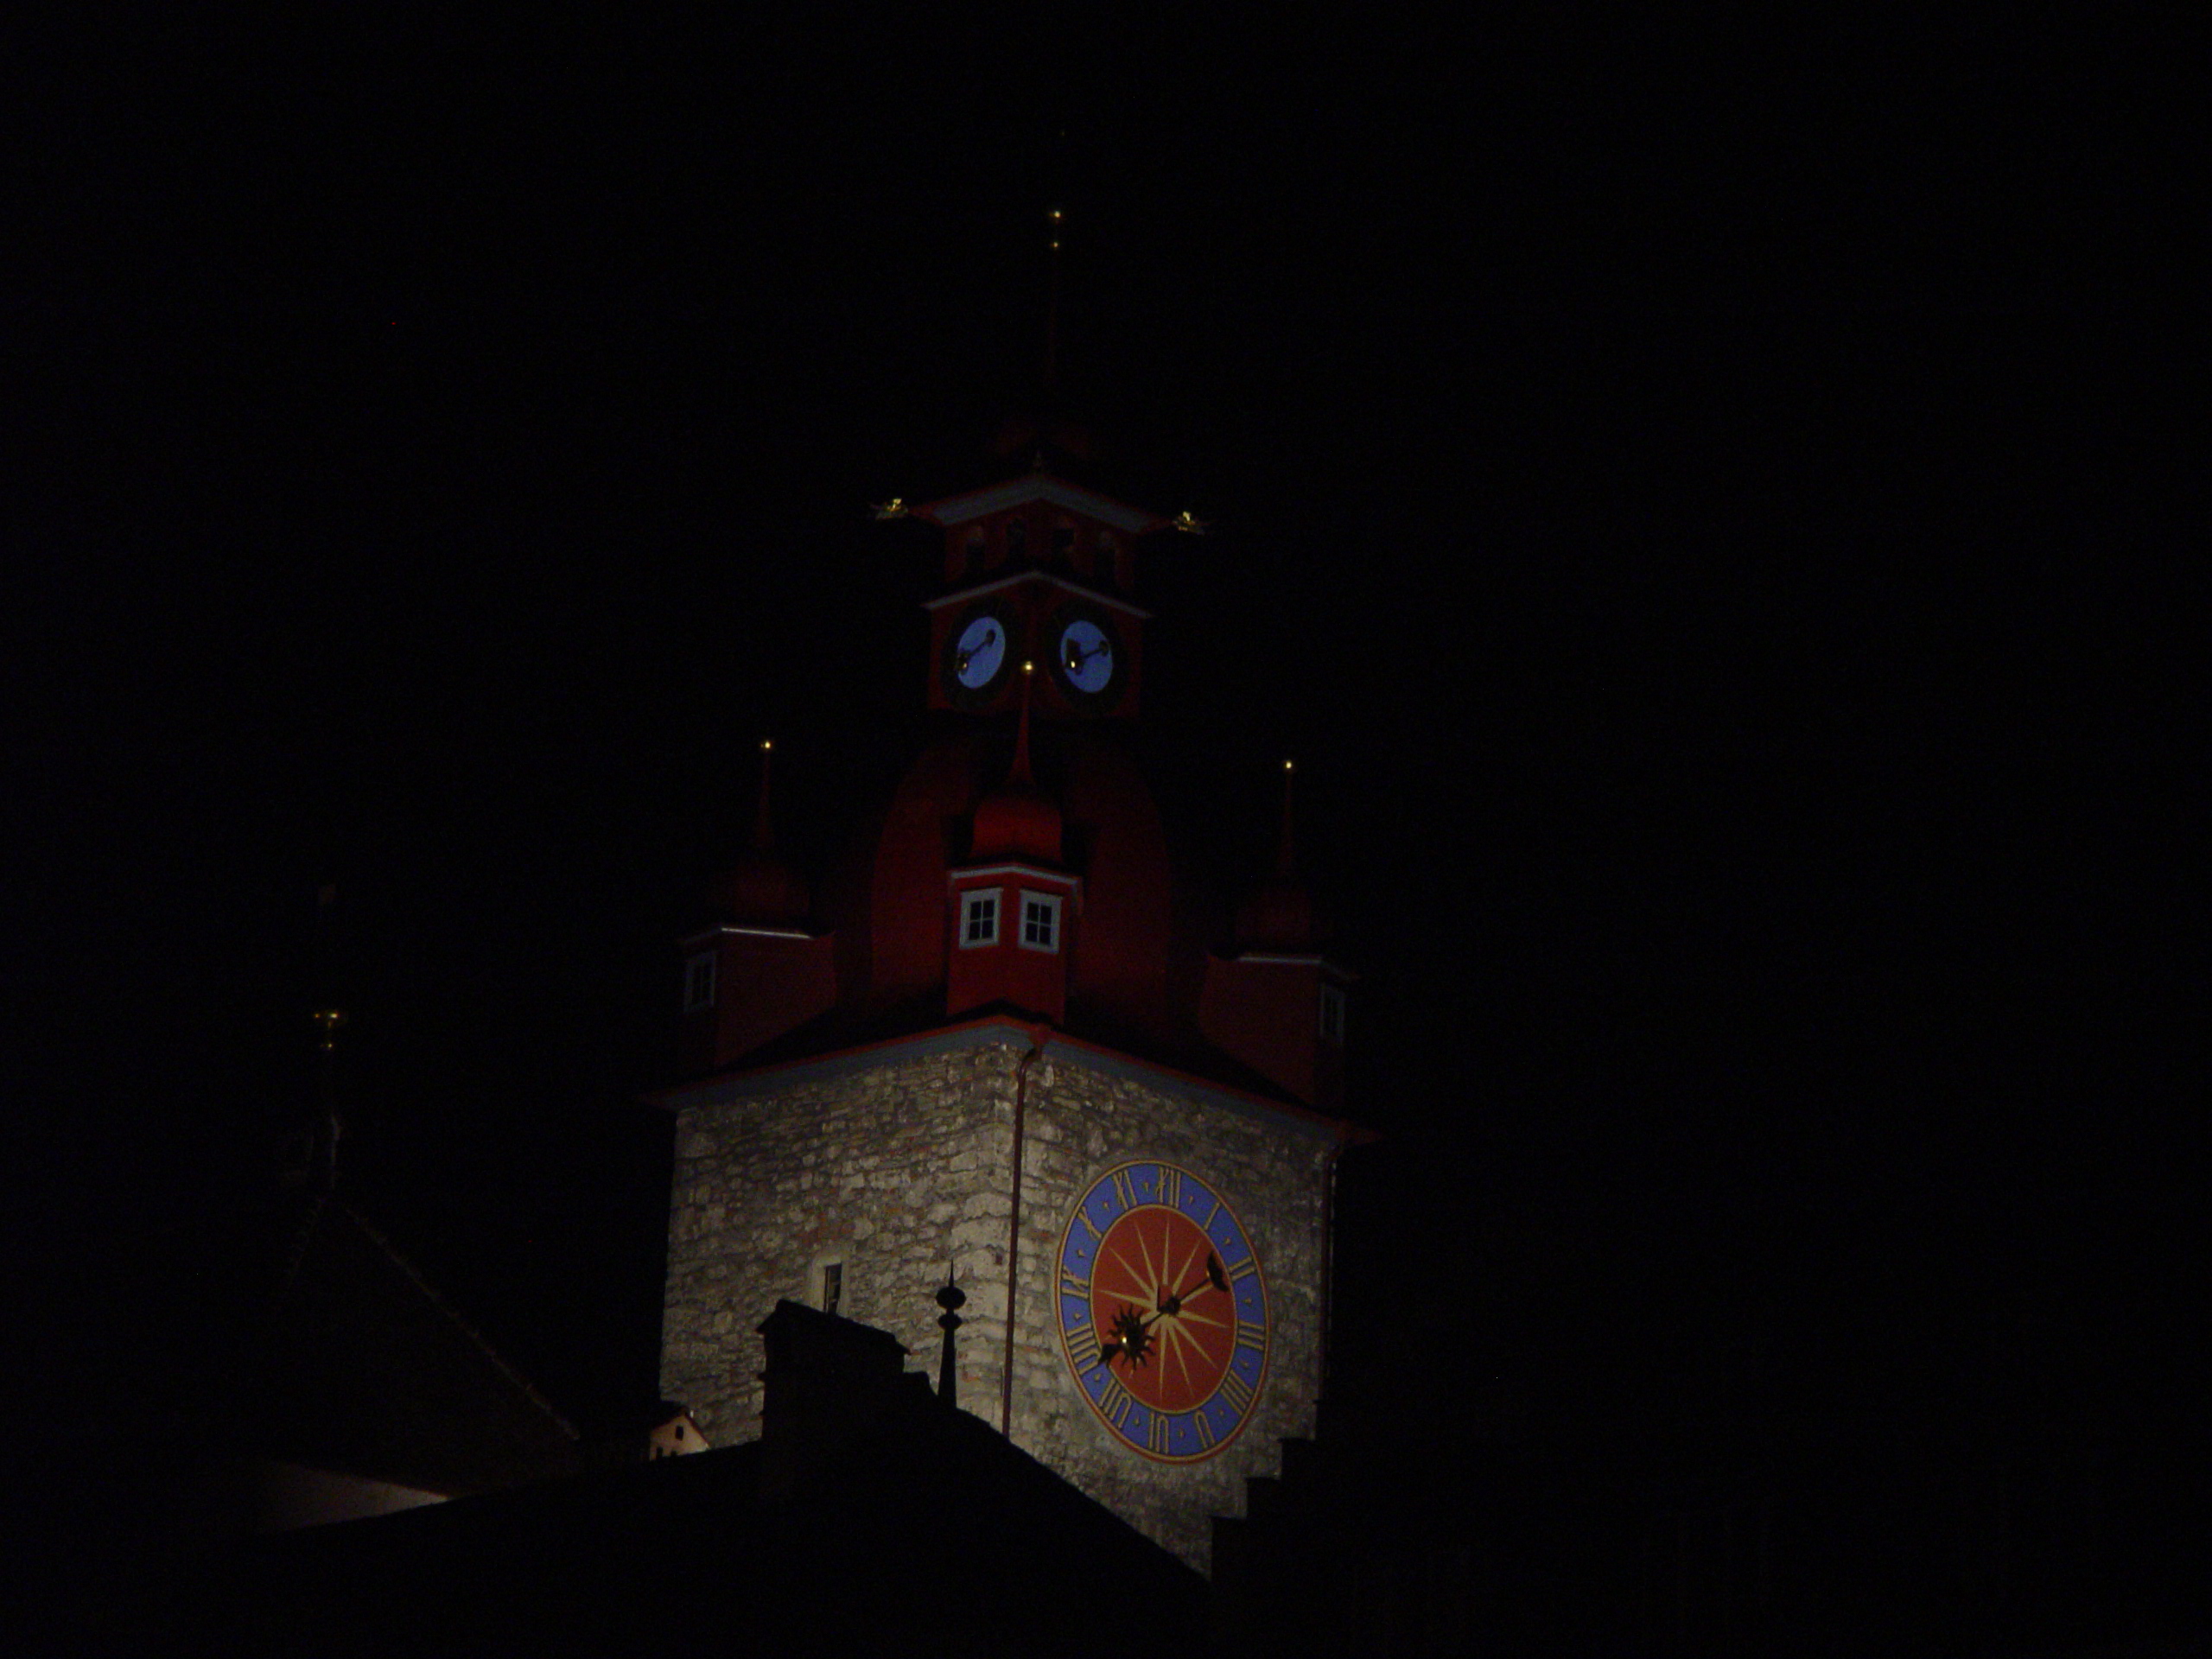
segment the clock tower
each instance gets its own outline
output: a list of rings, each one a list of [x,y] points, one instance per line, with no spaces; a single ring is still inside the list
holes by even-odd
[[[758,1327],[779,1299],[795,1300],[887,1330],[925,1362],[937,1347],[935,1295],[950,1273],[966,1297],[954,1398],[1154,1538],[1205,1567],[1213,1516],[1241,1513],[1246,1476],[1276,1472],[1280,1440],[1313,1432],[1329,1318],[1330,1200],[1338,1155],[1357,1132],[1341,1115],[1344,985],[1287,855],[1238,909],[1198,892],[1178,867],[1169,829],[1127,741],[1141,708],[1146,613],[1135,601],[1138,556],[1175,524],[1042,470],[910,511],[942,532],[944,590],[931,600],[924,696],[936,726],[893,793],[810,882],[774,851],[766,784],[752,843],[715,887],[712,919],[684,943],[682,1081],[659,1097],[677,1119],[662,1383],[721,1445],[757,1433],[764,1357]]]

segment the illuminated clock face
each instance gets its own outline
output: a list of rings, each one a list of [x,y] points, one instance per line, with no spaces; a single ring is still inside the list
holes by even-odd
[[[1057,1314],[1067,1360],[1077,1387],[1109,1433],[1137,1454],[1163,1462],[1195,1463],[1224,1450],[1252,1416],[1266,1376],[1270,1327],[1265,1281],[1250,1236],[1221,1197],[1192,1173],[1166,1163],[1135,1161],[1103,1173],[1078,1200],[1063,1234],[1058,1262]]]
[[[1097,622],[1080,617],[1065,624],[1058,640],[1058,664],[1062,678],[1074,690],[1093,697],[1104,692],[1113,679],[1116,665],[1112,639]]]
[[[1005,625],[998,616],[988,613],[972,617],[954,639],[952,670],[957,681],[969,690],[979,690],[995,680],[1005,665],[1007,653]]]
[[[1017,656],[1018,641],[1004,611],[995,604],[983,601],[965,610],[954,620],[942,641],[939,669],[941,690],[954,707],[981,710],[994,704],[1002,693]]]

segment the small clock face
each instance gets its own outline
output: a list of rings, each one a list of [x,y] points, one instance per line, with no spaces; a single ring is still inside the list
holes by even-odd
[[[1004,625],[995,615],[984,614],[970,620],[955,641],[954,677],[969,690],[980,689],[997,677],[1007,656]]]
[[[995,608],[979,607],[965,614],[945,641],[944,667],[945,688],[957,702],[977,702],[992,693],[1005,678],[1014,656],[1010,632],[1005,616]]]
[[[1172,1164],[1135,1161],[1101,1175],[1076,1205],[1060,1243],[1056,1304],[1065,1356],[1077,1387],[1107,1429],[1128,1449],[1155,1461],[1185,1463],[1205,1459],[1224,1449],[1251,1418],[1266,1375],[1270,1328],[1265,1281],[1250,1237],[1223,1198],[1197,1176]]]
[[[1086,619],[1077,619],[1065,625],[1058,639],[1058,659],[1063,676],[1072,689],[1093,696],[1103,691],[1112,679],[1116,666],[1112,642],[1097,623]]]
[[[1114,618],[1101,607],[1078,601],[1063,607],[1047,621],[1041,642],[1050,646],[1050,667],[1056,685],[1071,705],[1087,712],[1103,713],[1120,699],[1129,674]]]

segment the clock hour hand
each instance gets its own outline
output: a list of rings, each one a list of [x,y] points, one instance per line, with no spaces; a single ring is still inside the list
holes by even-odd
[[[1159,1303],[1154,1312],[1147,1317],[1126,1305],[1110,1323],[1111,1334],[1101,1338],[1099,1364],[1108,1364],[1116,1353],[1122,1355],[1132,1365],[1142,1364],[1153,1341],[1151,1328],[1161,1318],[1179,1314],[1192,1300],[1209,1288],[1225,1293],[1229,1287],[1226,1274],[1217,1254],[1209,1250],[1201,1278],[1180,1293],[1172,1293]]]
[[[1135,1308],[1125,1306],[1111,1323],[1112,1334],[1100,1341],[1101,1363],[1107,1363],[1116,1353],[1121,1353],[1134,1364],[1141,1363],[1152,1342],[1151,1329],[1161,1318],[1179,1314],[1198,1294],[1210,1288],[1227,1292],[1227,1277],[1217,1255],[1210,1250],[1201,1278],[1180,1293],[1170,1293],[1149,1316],[1139,1314]]]
[[[998,642],[998,634],[995,628],[988,631],[974,647],[964,647],[958,650],[955,662],[956,673],[964,673],[976,653],[989,648]]]

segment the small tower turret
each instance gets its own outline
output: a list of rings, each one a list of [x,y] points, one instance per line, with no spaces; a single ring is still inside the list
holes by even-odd
[[[771,802],[772,740],[762,740],[757,802],[750,846],[709,885],[712,924],[684,939],[683,1009],[679,1060],[686,1071],[706,1071],[728,1065],[835,1005],[836,991],[832,942],[810,926],[810,893],[804,875],[774,855]]]
[[[1062,864],[1063,816],[1059,805],[1034,782],[1030,753],[1034,664],[1024,662],[1014,757],[1006,781],[979,801],[974,815],[969,861],[948,872],[951,911],[946,979],[948,1015],[1001,1001],[1058,1023],[1065,1018],[1071,931],[1080,903],[1081,881]]]
[[[1301,1099],[1327,1110],[1340,1106],[1343,1091],[1343,1052],[1349,973],[1324,955],[1327,925],[1297,874],[1294,852],[1294,763],[1286,760],[1277,855],[1271,874],[1255,885],[1236,913],[1231,956],[1209,959],[1201,1003],[1200,1025],[1209,1039]]]

